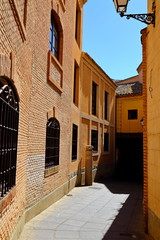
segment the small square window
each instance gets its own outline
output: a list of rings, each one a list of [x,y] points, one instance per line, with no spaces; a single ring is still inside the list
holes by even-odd
[[[135,110],[128,110],[128,118],[129,120],[133,119],[137,119],[138,117],[138,113],[137,109],[133,109]]]

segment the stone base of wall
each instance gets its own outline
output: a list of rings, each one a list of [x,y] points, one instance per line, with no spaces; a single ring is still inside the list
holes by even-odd
[[[107,178],[109,178],[115,175],[115,165],[113,164],[107,164],[109,165],[101,166],[93,166],[92,169],[92,182]],[[86,169],[84,168],[82,169],[81,170],[80,176],[79,179],[80,177],[78,184],[79,185],[86,185]]]
[[[152,212],[149,208],[148,211],[148,233],[156,240],[160,239],[160,219],[156,216],[154,212]]]
[[[76,176],[74,177],[64,184],[42,199],[37,203],[29,208],[25,210],[25,211],[21,217],[20,217],[19,221],[14,230],[10,239],[13,240],[17,240],[19,237],[22,231],[25,224],[34,217],[40,213],[51,205],[57,201],[65,195],[72,189],[75,187],[77,178]]]

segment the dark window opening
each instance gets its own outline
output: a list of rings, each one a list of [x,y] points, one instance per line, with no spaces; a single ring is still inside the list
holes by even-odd
[[[138,114],[137,109],[135,110],[128,110],[128,119],[137,119],[138,118]]]
[[[76,12],[75,27],[75,38],[78,44],[79,46],[80,44],[80,38],[81,24],[81,13],[80,9],[78,5],[78,2],[76,8]]]
[[[78,104],[78,84],[79,78],[78,80],[79,76],[79,68],[76,62],[75,61],[74,70],[74,79],[73,94],[73,101],[77,106]]]
[[[45,168],[53,167],[54,166],[59,165],[59,152],[60,134],[60,126],[58,121],[54,118],[50,118],[47,122],[46,137],[46,149],[45,164]]]
[[[93,82],[92,85],[92,114],[95,115],[96,115],[96,111],[97,99],[97,84]]]
[[[104,151],[107,152],[109,151],[109,134],[108,133],[104,133]]]
[[[93,151],[96,151],[97,153],[98,149],[98,131],[96,130],[91,130],[91,144],[93,147]]]
[[[77,41],[78,38],[78,9],[76,9],[76,19],[75,32],[75,37]]]
[[[14,90],[10,83],[6,80],[2,78],[0,78],[0,196],[3,197],[11,188],[15,186],[16,174],[17,149],[18,133],[19,112],[19,108],[18,99]]]
[[[104,105],[104,117],[106,121],[108,118],[108,94],[105,90],[105,94]]]
[[[72,161],[77,160],[77,148],[78,134],[78,126],[74,124],[73,123],[72,134]]]
[[[59,31],[58,26],[54,17],[52,13],[51,14],[50,32],[50,49],[55,57],[59,60],[59,47],[60,39],[60,35]]]

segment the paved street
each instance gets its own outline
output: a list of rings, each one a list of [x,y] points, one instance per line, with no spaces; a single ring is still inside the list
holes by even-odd
[[[75,188],[67,195],[27,223],[19,239],[20,240],[73,240],[129,240],[133,239],[142,240],[150,240],[151,238],[144,234],[143,229],[142,197],[141,185],[137,184],[114,181],[108,181],[105,183],[94,183],[93,186],[77,187]]]

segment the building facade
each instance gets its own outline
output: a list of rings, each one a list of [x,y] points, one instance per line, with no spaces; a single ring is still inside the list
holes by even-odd
[[[75,68],[79,69],[81,53],[81,37],[83,5],[87,0],[72,0],[68,1],[62,0],[49,0],[45,1],[39,0],[32,1],[24,0],[12,0],[10,1],[2,0],[0,4],[0,109],[0,209],[1,216],[0,223],[0,239],[6,240],[13,239],[18,239],[19,234],[25,223],[52,203],[60,198],[75,186],[77,178],[78,153],[76,157],[77,161],[72,161],[72,157],[76,151],[73,139],[75,135],[73,124],[79,127],[80,123],[79,119],[80,115],[73,91],[75,82]]]
[[[160,147],[159,143],[160,129],[159,123],[160,119],[160,99],[159,95],[160,87],[159,83],[160,55],[159,35],[160,31],[160,18],[159,14],[160,8],[160,2],[148,0],[148,12],[152,13],[155,11],[156,16],[155,21],[155,25],[150,25],[146,28],[142,30],[142,36],[143,58],[143,70],[144,92],[144,99],[143,103],[144,107],[144,209],[146,224],[146,228],[149,233],[155,240],[160,239],[160,156]]]
[[[116,85],[109,77],[97,64],[88,54],[83,52],[81,60],[81,82],[80,87],[81,103],[80,108],[81,114],[81,118],[80,155],[80,160],[81,181],[87,183],[91,181],[86,178],[92,174],[93,179],[99,179],[99,178],[112,176],[114,174],[115,166],[115,93]],[[88,163],[89,160],[86,159],[86,155],[88,151],[89,146],[93,146],[93,154],[92,156],[93,160],[91,164]]]
[[[117,86],[116,93],[116,175],[121,178],[124,177],[127,179],[142,180],[143,176],[143,128],[142,123],[143,125],[143,102],[142,89],[141,68],[141,64],[138,69],[138,75],[124,80],[116,81]]]

